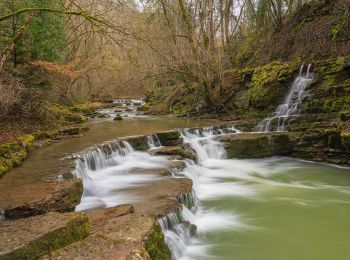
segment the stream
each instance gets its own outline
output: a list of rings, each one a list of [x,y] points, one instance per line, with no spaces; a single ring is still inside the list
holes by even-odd
[[[23,166],[4,176],[0,182],[0,190],[20,191],[22,185],[44,178],[57,178],[64,165],[64,158],[72,154],[77,153],[97,144],[120,137],[143,134],[149,135],[148,142],[150,150],[160,145],[157,139],[148,134],[178,128],[185,142],[195,151],[198,157],[198,163],[186,159],[186,167],[183,171],[174,173],[171,178],[190,178],[193,182],[193,192],[181,201],[183,205],[182,210],[159,220],[174,259],[341,259],[350,259],[350,249],[348,245],[350,237],[350,186],[349,169],[325,164],[314,163],[286,157],[277,157],[249,160],[226,159],[226,152],[218,137],[226,134],[235,134],[240,132],[232,127],[229,132],[215,131],[209,126],[215,124],[211,121],[191,120],[142,116],[131,110],[123,121],[113,121],[113,110],[103,110],[111,117],[91,120],[86,125],[91,129],[85,135],[74,138],[67,138],[43,148],[34,150]],[[81,211],[127,203],[142,202],[143,198],[127,192],[129,188],[136,188],[160,179],[150,173],[138,174],[135,169],[155,169],[164,167],[168,161],[165,156],[154,156],[147,152],[136,151],[127,143],[116,143],[109,158],[98,152],[85,153],[83,163],[77,161],[74,173],[84,181],[84,192],[82,200],[76,210]],[[196,236],[191,236],[187,227],[181,222],[186,220],[197,227]],[[194,127],[202,129],[189,130]]]

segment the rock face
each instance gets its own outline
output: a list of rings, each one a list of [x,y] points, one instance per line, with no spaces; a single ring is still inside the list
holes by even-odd
[[[88,218],[85,214],[77,213],[66,213],[62,214],[58,213],[46,213],[48,214],[12,221],[8,221],[0,222],[0,259],[37,259],[42,256],[50,253],[55,250],[59,249],[77,241],[81,240],[88,235],[91,230],[91,226]]]
[[[172,131],[162,132],[156,134],[158,137],[160,141],[163,146],[175,146],[181,144],[183,141],[179,132],[175,130]]]
[[[228,158],[237,158],[242,159],[267,157],[274,155],[286,155],[319,162],[325,162],[344,165],[350,165],[350,132],[338,129],[339,128],[313,128],[305,130],[304,132],[297,132],[249,134],[240,134],[232,136],[227,136],[221,139],[227,152]]]
[[[288,133],[273,133],[269,134],[259,133],[247,133],[223,137],[220,141],[224,142],[224,146],[226,150],[228,159],[229,158],[247,159],[254,158],[260,158],[267,157],[273,155],[287,155],[291,153],[291,146],[290,139]]]
[[[81,179],[75,179],[60,181],[49,181],[37,182],[26,185],[24,190],[21,193],[17,192],[10,194],[1,194],[0,203],[0,208],[5,211],[5,219],[15,219],[37,215],[46,213],[51,211],[60,212],[64,212],[73,211],[80,202],[81,196],[83,192],[83,187]]]
[[[130,205],[120,205],[115,207],[95,211],[88,213],[90,221],[93,225],[94,229],[91,235],[82,241],[75,243],[44,258],[45,259],[163,259],[165,260],[170,259],[170,252],[164,241],[164,237],[157,222],[152,217],[148,217],[134,212],[134,208]]]

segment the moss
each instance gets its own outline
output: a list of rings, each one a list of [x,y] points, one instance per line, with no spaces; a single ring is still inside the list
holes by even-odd
[[[1,259],[37,259],[44,255],[49,255],[53,251],[57,250],[66,246],[74,242],[79,241],[86,237],[90,233],[92,229],[88,217],[84,214],[80,214],[71,220],[64,226],[50,231],[44,235],[22,247],[20,247],[9,253],[5,255],[2,255]]]
[[[58,135],[59,134],[57,130],[52,130],[54,131],[48,131],[38,132],[34,134],[36,140],[40,140],[51,139],[56,138]]]
[[[35,139],[34,135],[26,135],[22,136],[16,139],[19,141],[20,145],[26,149],[28,149],[32,147],[35,141]]]
[[[150,256],[152,260],[170,260],[171,258],[169,249],[165,242],[163,232],[162,232],[159,224],[155,223],[150,234],[149,234],[145,243],[145,246],[146,250]]]
[[[26,158],[28,155],[28,154],[26,150],[22,150],[18,152],[17,152],[12,155],[12,160],[14,168],[15,167],[21,166],[23,162]]]
[[[284,85],[293,75],[293,71],[288,64],[278,63],[280,62],[274,62],[261,67],[256,68],[253,74],[251,83],[249,87],[248,93],[249,105],[252,107],[261,108],[265,108],[279,101],[279,100],[285,93],[286,86]]]
[[[290,139],[289,135],[286,133],[279,133],[275,134],[272,134],[270,138],[269,147],[272,155],[286,155],[290,153],[292,148],[291,146]]]
[[[344,149],[346,149],[349,153],[350,149],[350,132],[346,131],[342,131],[344,132],[341,132],[340,136],[342,141],[342,145]]]
[[[93,113],[95,110],[103,107],[103,104],[98,102],[94,102],[96,103],[87,103],[75,105],[75,106],[69,109],[73,112],[79,112],[87,114],[89,113]]]

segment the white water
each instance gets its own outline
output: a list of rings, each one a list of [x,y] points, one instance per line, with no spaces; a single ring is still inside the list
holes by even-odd
[[[262,201],[261,195],[268,190],[282,189],[320,190],[333,190],[348,195],[348,188],[343,189],[336,186],[312,182],[289,181],[280,181],[272,179],[274,175],[300,168],[300,163],[288,161],[284,158],[271,158],[256,160],[249,160],[227,159],[223,145],[216,139],[221,136],[223,131],[214,131],[209,128],[199,131],[182,130],[182,135],[184,142],[190,145],[198,155],[198,163],[188,162],[187,168],[180,174],[193,180],[192,203],[187,203],[186,199],[179,200],[183,206],[181,211],[167,218],[159,220],[165,235],[165,239],[171,250],[173,259],[207,259],[211,258],[210,252],[219,246],[208,241],[206,237],[223,232],[252,232],[263,228],[252,225],[248,218],[243,214],[233,210],[228,211],[203,205],[211,205],[210,201],[219,201],[225,198],[240,198],[250,201]],[[190,236],[188,225],[183,224],[183,220],[197,226],[197,236]],[[304,206],[306,201],[294,201],[299,205]]]
[[[272,115],[264,119],[257,127],[257,132],[269,132],[274,130],[279,131],[286,131],[286,125],[288,125],[291,117],[296,116],[300,114],[301,106],[303,100],[307,94],[305,90],[312,80],[312,74],[310,71],[313,65],[309,64],[305,75],[303,75],[304,69],[304,65],[301,66],[300,70],[299,75],[294,81],[289,92],[284,101],[284,103],[278,106],[275,111]]]
[[[119,114],[120,115],[126,119],[131,118],[143,116],[137,112],[137,108],[145,104],[144,100],[142,99],[118,99],[113,101],[113,103],[116,107],[112,108],[108,108],[96,110],[100,113],[107,116],[108,117],[113,120],[113,118]]]
[[[153,169],[166,168],[168,161],[165,157],[159,156],[152,156],[146,152],[142,152],[134,151],[130,144],[124,141],[115,141],[101,148],[94,149],[79,156],[81,159],[76,160],[76,169],[74,173],[83,180],[84,190],[81,202],[76,208],[77,212],[94,208],[111,207],[120,204],[136,202],[141,198],[131,196],[123,190],[127,188],[138,186],[155,180],[161,177],[150,174],[140,174],[140,169]]]

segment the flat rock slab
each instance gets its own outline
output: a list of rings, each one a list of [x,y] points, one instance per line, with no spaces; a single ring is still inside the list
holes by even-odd
[[[16,220],[0,222],[0,259],[36,259],[41,256],[49,254],[53,251],[85,238],[91,230],[91,226],[87,215],[80,213],[47,213],[47,214]]]
[[[43,214],[51,211],[64,212],[73,211],[80,202],[81,196],[83,192],[83,186],[80,179],[75,178],[70,180],[58,181],[42,181],[28,184],[22,187],[16,187],[12,190],[0,191],[0,209],[4,211],[6,219],[15,219]]]
[[[176,156],[180,156],[182,158],[186,158],[191,159],[195,161],[197,159],[195,154],[191,152],[186,150],[182,147],[178,146],[165,146],[167,147],[162,147],[151,150],[151,154],[156,155]]]
[[[165,260],[170,259],[169,251],[165,244],[163,235],[160,231],[159,226],[155,219],[135,212],[133,206],[129,205],[121,205],[111,208],[92,211],[88,213],[91,222],[93,226],[93,234],[82,241],[73,244],[48,256],[43,259],[163,259]]]
[[[128,189],[124,190],[133,196],[138,197],[142,197],[142,201],[133,203],[136,212],[139,212],[148,216],[155,217],[159,217],[164,216],[170,213],[178,210],[181,205],[178,203],[177,198],[183,194],[192,192],[192,180],[185,178],[166,178],[156,181],[152,182],[152,185],[146,185]]]

